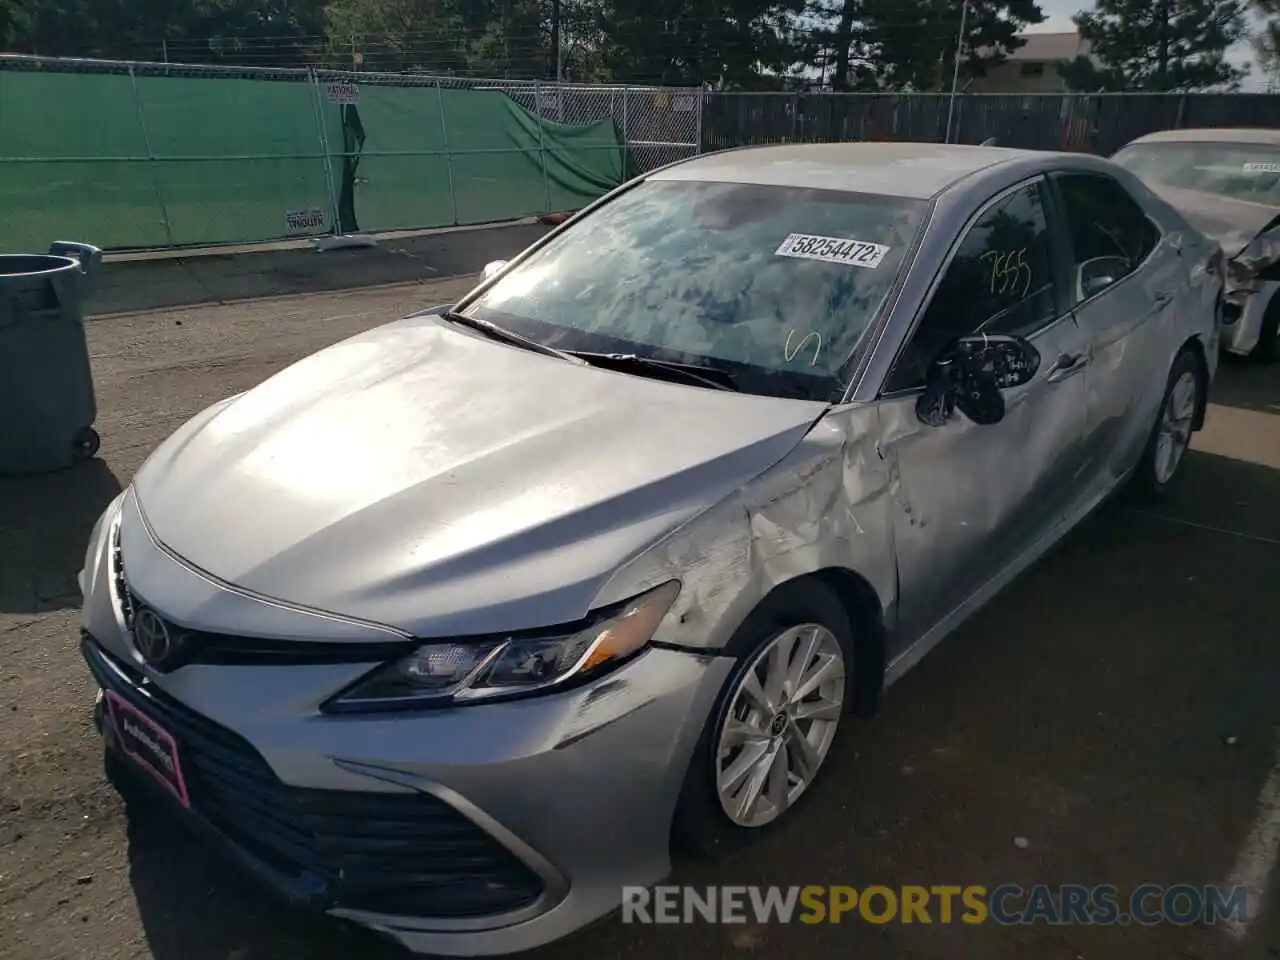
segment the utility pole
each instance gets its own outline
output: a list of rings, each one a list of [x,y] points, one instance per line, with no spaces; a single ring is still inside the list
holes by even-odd
[[[1168,89],[1168,66],[1170,46],[1169,29],[1169,0],[1159,0],[1157,9],[1158,43],[1157,86],[1158,91],[1164,91]]]
[[[953,67],[953,74],[948,108],[945,140],[946,144],[951,142],[952,127],[958,84],[958,80],[967,24],[967,17],[969,6],[969,0],[963,0],[961,11],[960,27],[958,32],[956,50]]]
[[[563,68],[561,42],[561,0],[552,0],[551,40],[555,55],[555,81],[561,82],[563,74]]]

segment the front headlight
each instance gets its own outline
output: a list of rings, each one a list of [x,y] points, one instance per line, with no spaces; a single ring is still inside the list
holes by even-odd
[[[408,656],[378,668],[329,700],[322,708],[328,712],[362,711],[407,707],[450,706],[520,696],[563,687],[610,671],[644,649],[679,594],[680,582],[672,580],[619,605],[597,612],[585,625],[566,630],[541,630],[523,634],[424,644]]]

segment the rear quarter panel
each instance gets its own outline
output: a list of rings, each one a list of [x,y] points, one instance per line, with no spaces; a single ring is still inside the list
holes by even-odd
[[[1167,371],[1177,353],[1189,339],[1196,338],[1203,348],[1210,380],[1216,375],[1221,327],[1221,298],[1224,292],[1224,268],[1221,245],[1196,228],[1175,208],[1126,170],[1118,168],[1117,176],[1145,207],[1164,233],[1173,235],[1180,241],[1184,275],[1175,306],[1176,320],[1166,339],[1164,348],[1168,356],[1163,368]]]

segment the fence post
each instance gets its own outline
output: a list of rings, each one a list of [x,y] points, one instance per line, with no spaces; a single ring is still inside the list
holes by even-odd
[[[458,203],[451,150],[449,143],[445,104],[441,84],[438,79],[435,84],[438,99],[442,138],[446,159],[449,191],[453,225],[459,225]],[[545,156],[543,159],[545,172]]]
[[[544,213],[550,213],[550,189],[545,140],[545,132],[541,108],[541,87],[539,81],[534,80],[535,108],[539,134],[539,151],[544,182]]]
[[[630,142],[628,116],[628,88],[624,85],[622,92],[622,116],[623,138],[623,173],[622,179],[625,183],[629,178],[629,170]]]
[[[696,143],[695,150],[695,155],[702,153],[703,101],[704,101],[703,90],[703,86],[699,84],[697,91],[695,127],[696,125],[695,138]]]
[[[170,247],[176,247],[171,222],[164,193],[157,178],[154,163],[155,159],[152,148],[133,64],[129,64],[128,70],[134,102],[144,149],[146,153],[148,170],[161,212],[166,236]]]
[[[799,92],[791,94],[791,129],[790,142],[793,143],[797,142],[797,137],[799,110]]]
[[[331,233],[336,236],[342,234],[341,209],[332,164],[332,160],[327,133],[327,125],[325,121],[323,102],[318,75],[314,68],[309,67],[307,71],[309,85],[312,91],[313,117],[316,123],[319,145],[324,165],[332,222]],[[345,160],[345,134],[343,148]]]

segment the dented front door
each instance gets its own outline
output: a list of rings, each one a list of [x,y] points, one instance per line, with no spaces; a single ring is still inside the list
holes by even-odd
[[[979,427],[958,411],[941,427],[925,426],[916,415],[914,395],[881,402],[882,453],[889,461],[894,507],[894,533],[899,572],[898,632],[904,646],[927,631],[1056,528],[1086,493],[1080,473],[1084,465],[1085,394],[1083,378],[1064,368],[1059,359],[1082,351],[1085,337],[1069,315],[1030,339],[1044,358],[1032,382],[1004,393],[1008,411],[999,423]]]
[[[1083,493],[1085,414],[1083,371],[1087,362],[1089,340],[1066,308],[1062,291],[1062,252],[1051,229],[1046,181],[1037,176],[992,197],[975,213],[950,257],[884,385],[880,406],[882,451],[891,472],[900,605],[896,622],[898,643],[910,645],[1055,530]],[[926,426],[914,409],[931,364],[956,337],[986,333],[1024,337],[1041,355],[1037,371],[1028,383],[1003,392],[1007,413],[998,423],[979,427],[957,410],[941,427]]]

